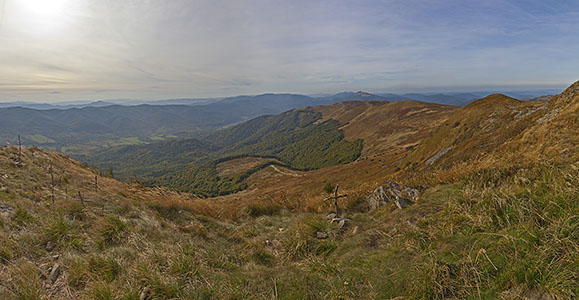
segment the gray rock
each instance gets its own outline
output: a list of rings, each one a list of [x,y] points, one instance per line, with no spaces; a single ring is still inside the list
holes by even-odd
[[[149,288],[147,287],[145,287],[142,292],[139,299],[142,300],[146,300],[148,296],[149,292]]]
[[[53,250],[55,246],[53,242],[52,241],[48,241],[45,248],[47,252],[48,251],[49,252]]]
[[[398,208],[401,209],[413,204],[414,203],[404,198],[397,196],[396,197],[395,203]]]
[[[384,184],[376,188],[373,193],[366,197],[366,201],[370,210],[378,208],[390,202],[394,202],[398,208],[403,208],[408,206],[414,203],[419,195],[418,190],[411,188],[407,186],[401,185],[391,181],[386,181]]]
[[[62,272],[60,265],[57,263],[55,263],[55,264],[52,268],[50,272],[49,278],[52,284],[53,283],[58,279],[58,278],[61,274],[61,270]]]
[[[328,234],[327,233],[322,231],[318,231],[316,234],[316,237],[319,239],[326,239],[328,238]]]
[[[329,220],[331,220],[335,218],[336,216],[336,214],[335,213],[331,213],[329,214],[328,214],[326,218]]]
[[[281,247],[281,242],[279,240],[273,239],[275,240],[266,240],[266,245],[271,247],[273,248],[277,248]]]
[[[13,216],[14,212],[14,208],[6,204],[0,203],[0,216],[10,219]]]
[[[338,224],[338,229],[342,229],[346,227],[347,223],[347,220],[345,219],[341,219]]]
[[[48,251],[49,252],[53,250],[55,246],[53,242],[52,241],[48,241],[45,248],[47,252]]]

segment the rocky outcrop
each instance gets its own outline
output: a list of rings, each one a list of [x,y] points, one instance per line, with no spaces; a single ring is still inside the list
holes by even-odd
[[[371,210],[381,207],[390,202],[394,203],[397,207],[401,209],[413,204],[417,199],[419,194],[418,190],[409,187],[404,185],[401,185],[391,181],[386,181],[384,184],[376,188],[373,193],[369,195],[366,199],[368,206]]]

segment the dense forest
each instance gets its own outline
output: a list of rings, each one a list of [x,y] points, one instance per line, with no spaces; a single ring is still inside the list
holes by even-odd
[[[273,164],[296,170],[310,170],[352,162],[358,158],[362,149],[362,140],[350,141],[345,140],[338,121],[334,120],[323,121],[320,113],[307,110],[295,110],[272,116],[262,116],[232,127],[205,133],[198,138],[165,141],[142,145],[134,145],[110,148],[90,156],[79,157],[91,165],[103,171],[111,170],[115,177],[126,181],[135,180],[147,185],[157,185],[170,186],[179,190],[205,196],[214,196],[228,194],[242,190],[247,187],[245,179],[255,172]],[[230,160],[243,157],[256,157],[271,158],[276,160],[265,162],[230,177],[220,177],[217,171],[217,164]]]

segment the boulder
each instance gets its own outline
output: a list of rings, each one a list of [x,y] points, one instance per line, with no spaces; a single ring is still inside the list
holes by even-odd
[[[419,193],[418,190],[390,181],[386,181],[384,184],[376,188],[373,193],[366,197],[366,201],[370,210],[378,208],[390,202],[394,202],[395,206],[399,208],[404,208],[414,203],[418,197]]]

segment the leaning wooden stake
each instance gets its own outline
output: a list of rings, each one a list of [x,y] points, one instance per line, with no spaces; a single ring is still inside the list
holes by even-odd
[[[55,200],[54,189],[55,187],[54,176],[52,163],[49,167],[49,171],[51,178],[51,194],[52,206],[54,210],[55,204]]]
[[[83,207],[85,206],[85,202],[83,197],[82,196],[81,192],[79,191],[78,190],[78,195],[81,202],[81,206]]]
[[[94,180],[95,192],[98,192],[98,175],[95,175]]]
[[[339,186],[337,183],[334,190],[334,195],[330,197],[325,198],[324,201],[330,200],[333,199],[334,201],[336,218],[340,218],[340,212],[338,204],[338,199],[341,198],[349,196],[346,194],[338,195],[338,192]]]
[[[21,166],[22,164],[22,142],[20,134],[18,134],[19,149],[18,162],[18,166]]]

